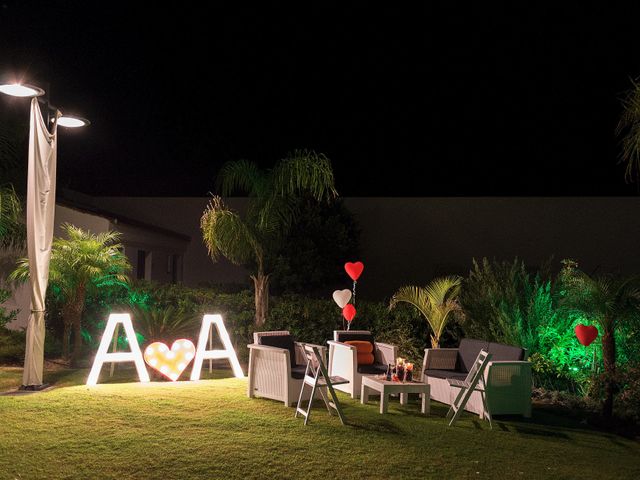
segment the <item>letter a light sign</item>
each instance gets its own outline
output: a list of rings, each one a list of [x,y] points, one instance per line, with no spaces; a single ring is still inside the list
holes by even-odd
[[[197,346],[196,348],[189,339],[180,339],[175,341],[170,348],[162,342],[154,342],[145,349],[144,360],[133,328],[130,316],[126,314],[110,314],[108,321],[86,384],[90,386],[97,384],[99,375],[104,363],[119,362],[134,362],[141,383],[150,381],[145,362],[171,380],[175,382],[193,359],[194,363],[192,368],[190,380],[199,380],[203,361],[207,359],[228,359],[237,378],[244,378],[243,373],[227,331],[220,315],[204,315]],[[127,352],[108,352],[116,327],[120,322],[123,326],[126,338],[131,350]],[[210,330],[215,326],[224,348],[215,350],[207,350],[206,345]]]

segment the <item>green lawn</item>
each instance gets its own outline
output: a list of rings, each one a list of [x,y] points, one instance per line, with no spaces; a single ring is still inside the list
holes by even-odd
[[[222,378],[227,372],[217,372],[214,379],[191,382],[139,384],[135,383],[109,383],[90,388],[78,384],[86,378],[87,371],[61,371],[45,379],[62,386],[47,392],[21,396],[0,396],[0,479],[181,479],[316,478],[399,479],[428,478],[623,479],[640,477],[640,443],[616,436],[581,428],[571,421],[534,408],[533,419],[498,420],[490,431],[487,423],[467,414],[454,428],[447,427],[444,418],[447,408],[433,401],[431,417],[419,416],[417,400],[404,407],[392,400],[388,415],[379,415],[377,402],[364,406],[340,394],[349,425],[343,426],[318,405],[307,427],[300,418],[293,418],[294,410],[274,401],[247,398],[245,379]],[[20,383],[20,369],[0,368],[0,388]],[[123,370],[113,381],[122,381],[131,373]]]

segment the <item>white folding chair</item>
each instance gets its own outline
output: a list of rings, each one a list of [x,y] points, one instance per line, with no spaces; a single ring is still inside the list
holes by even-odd
[[[296,418],[299,414],[305,417],[304,425],[307,425],[311,412],[311,408],[316,392],[319,392],[328,410],[330,415],[332,415],[332,409],[336,410],[342,424],[345,425],[345,419],[333,386],[350,382],[346,379],[338,376],[329,376],[322,356],[317,346],[313,345],[305,345],[304,347],[307,363],[304,380],[302,385],[295,415]],[[304,395],[304,390],[307,386],[312,388],[309,398],[308,404],[306,410],[301,407]],[[330,394],[331,399],[327,398]]]
[[[484,383],[484,371],[492,355],[484,350],[481,350],[476,359],[465,380],[447,379],[450,386],[459,388],[459,392],[447,413],[446,419],[450,419],[449,426],[452,426],[457,420],[463,411],[469,399],[474,391],[478,390],[482,398],[483,406],[491,428],[492,428],[491,414],[488,409],[486,399],[486,393]]]

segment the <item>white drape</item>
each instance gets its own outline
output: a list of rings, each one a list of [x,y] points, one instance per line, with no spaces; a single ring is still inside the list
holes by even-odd
[[[42,117],[37,98],[32,98],[31,105],[30,129],[28,161],[27,212],[27,240],[30,274],[31,296],[31,312],[27,327],[25,359],[23,377],[23,386],[43,385],[43,378],[45,326],[44,322],[45,300],[48,278],[54,222],[56,179],[56,156],[57,144],[56,133],[57,121],[51,134]]]

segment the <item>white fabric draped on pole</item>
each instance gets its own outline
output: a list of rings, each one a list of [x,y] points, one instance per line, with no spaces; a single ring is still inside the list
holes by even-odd
[[[50,255],[53,235],[56,185],[56,156],[57,144],[56,133],[57,121],[54,125],[53,132],[49,132],[41,113],[37,98],[33,98],[31,102],[30,130],[28,160],[27,209],[27,239],[31,293],[31,312],[27,326],[25,359],[23,377],[23,387],[43,385],[43,374],[45,327],[44,321],[45,297],[48,281]]]

